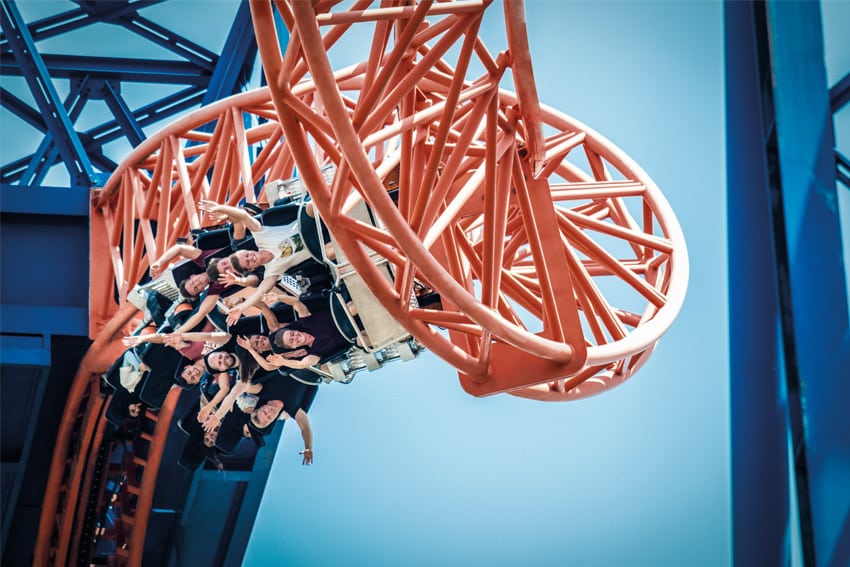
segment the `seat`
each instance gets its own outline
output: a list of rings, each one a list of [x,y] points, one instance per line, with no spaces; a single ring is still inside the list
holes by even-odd
[[[204,250],[209,250],[221,248],[230,247],[232,243],[233,233],[233,226],[229,224],[218,228],[200,229],[196,231],[192,231],[195,238],[195,247]]]
[[[269,203],[275,206],[282,204],[294,202],[302,200],[306,197],[307,193],[302,181],[299,177],[293,177],[287,180],[274,180],[269,182],[264,185],[264,189]],[[332,183],[336,168],[335,164],[331,163],[321,167],[320,170],[328,186]]]

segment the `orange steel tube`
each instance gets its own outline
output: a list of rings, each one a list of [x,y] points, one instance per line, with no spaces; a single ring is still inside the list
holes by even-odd
[[[368,10],[350,11],[339,13],[318,15],[316,19],[320,25],[361,22],[366,21],[377,21],[387,19],[395,19],[406,16],[412,18],[416,7],[412,6],[381,8]],[[428,9],[428,16],[475,12],[480,11],[484,4],[483,0],[460,0],[450,3],[440,3]]]
[[[370,81],[374,72],[374,68],[377,64],[378,56],[374,48],[370,60],[371,65],[367,72],[364,83],[365,91],[358,101],[358,107],[352,118],[352,122],[356,130],[360,131],[364,121],[375,106],[379,99],[386,91],[389,85],[394,84],[395,74],[402,72],[402,68],[410,70],[406,64],[403,68],[400,64],[420,24],[424,19],[427,11],[433,2],[425,1],[417,5],[410,15],[410,19],[405,24],[404,30],[395,40],[395,44],[384,65],[374,81]]]
[[[67,562],[72,531],[79,501],[82,495],[81,487],[89,454],[92,448],[91,443],[100,419],[100,412],[95,410],[99,406],[97,396],[98,398],[97,374],[91,374],[88,379],[89,396],[85,411],[83,422],[82,432],[80,436],[81,444],[79,451],[74,455],[70,479],[67,483],[69,487],[65,503],[57,546],[57,556],[61,562]]]
[[[47,485],[45,492],[34,553],[34,565],[41,566],[47,565],[53,523],[56,516],[65,457],[67,453],[76,416],[76,409],[79,405],[92,374],[104,372],[108,367],[104,362],[103,357],[112,339],[129,321],[138,310],[131,304],[125,303],[103,328],[83,358],[71,387],[63,414],[61,419],[49,472]]]
[[[440,120],[440,127],[435,134],[431,156],[418,187],[421,196],[431,193],[431,191],[449,134],[453,116],[456,110],[464,82],[464,78],[470,61],[473,47],[481,21],[479,17],[473,21],[465,37],[459,58],[459,72],[453,79]],[[448,181],[454,177],[447,164],[448,175],[442,177],[438,186],[445,185],[444,191],[448,189]],[[476,105],[476,109],[483,116],[489,101],[483,98]],[[465,147],[471,139],[473,132],[477,128],[477,124],[471,124],[464,130],[467,134]],[[462,152],[454,152],[450,161],[457,166],[462,158]],[[427,208],[423,224],[428,225]],[[443,200],[439,197],[430,202],[438,202]],[[412,219],[414,223],[420,219]],[[436,212],[432,208],[432,215]]]
[[[505,0],[504,5],[507,35],[512,62],[511,66],[514,78],[514,83],[520,104],[520,110],[526,130],[526,140],[531,162],[531,172],[534,177],[538,176],[544,162],[544,145],[542,129],[542,118],[529,48],[525,14],[523,2],[516,0]]]
[[[425,26],[419,18],[431,8],[444,9],[446,4],[421,3],[375,25],[367,62],[333,74],[327,62],[327,51],[349,26],[363,21],[363,14],[324,15],[335,3],[276,2],[292,31],[288,50],[281,56],[269,3],[253,0],[251,6],[271,93],[250,93],[215,103],[172,124],[165,133],[140,145],[105,185],[98,203],[112,206],[121,172],[138,166],[156,171],[133,173],[133,180],[151,179],[130,199],[118,195],[119,209],[103,213],[116,247],[134,209],[158,207],[161,230],[155,243],[162,250],[192,223],[198,194],[231,204],[251,195],[259,179],[285,178],[297,164],[299,174],[342,249],[386,308],[425,346],[469,374],[489,371],[482,365],[490,339],[511,345],[512,350],[499,347],[497,355],[547,359],[563,370],[583,356],[584,338],[577,323],[579,307],[596,326],[588,340],[588,364],[597,367],[610,360],[627,370],[636,365],[623,363],[630,352],[645,352],[675,315],[683,295],[682,277],[681,234],[658,190],[629,158],[585,126],[542,106],[525,90],[516,95],[496,90],[502,73],[510,66],[518,84],[533,85],[523,17],[514,18],[508,31],[511,53],[492,58],[475,34],[482,11],[451,15]],[[435,332],[431,318],[410,317],[408,300],[415,277],[441,293],[448,310],[460,310],[482,329],[483,343],[459,336],[456,346]],[[605,273],[624,281],[649,303],[637,329],[623,331],[623,338],[597,345],[605,328],[616,329],[622,310],[608,305],[592,279]],[[144,267],[151,240],[142,227],[134,234],[124,233],[124,255],[113,262],[122,297]],[[346,208],[360,193],[385,223],[386,234],[347,219]],[[597,251],[596,233],[629,245],[637,257],[616,258],[605,252],[583,262],[573,255]],[[360,248],[365,245],[382,252],[396,268],[396,282],[386,282]],[[545,334],[529,333],[512,308],[518,303],[542,321]],[[201,137],[210,145],[181,149],[179,140],[191,139],[202,125],[216,120],[214,132]],[[396,167],[402,189],[397,210],[387,195],[384,179]],[[474,53],[488,72],[476,81],[463,81],[464,70]],[[631,195],[643,203],[642,227],[618,199]],[[336,163],[337,177],[329,189],[317,171],[319,164]],[[592,174],[564,158],[580,145]],[[263,127],[247,128],[242,118],[246,113],[273,119]],[[534,146],[543,119],[559,133]],[[451,50],[460,56],[457,71],[439,58]],[[318,22],[347,21],[335,25],[322,38]],[[265,146],[251,165],[248,144]],[[431,184],[418,172],[440,171]],[[616,169],[626,181],[612,181],[608,168]],[[510,195],[512,173],[522,196]],[[522,7],[504,6],[509,18]],[[343,96],[340,90],[360,91],[357,97]],[[576,298],[564,283],[574,279]],[[548,183],[550,173],[568,181]],[[655,226],[663,227],[664,236],[655,236]],[[309,71],[312,79],[295,85]],[[189,155],[202,157],[186,164]]]
[[[109,398],[102,398],[96,393],[97,401],[91,410],[97,423],[94,435],[87,450],[88,456],[86,460],[85,471],[79,491],[80,495],[74,525],[75,529],[72,535],[70,544],[70,559],[78,557],[85,517],[87,510],[87,503],[90,499],[95,469],[95,465],[103,438],[104,432],[107,422],[103,414]]]
[[[167,436],[181,390],[173,386],[158,413],[158,418],[150,444],[140,487],[130,539],[129,550],[130,554],[128,564],[132,567],[141,566],[147,526],[150,515],[156,483]]]
[[[346,154],[358,180],[363,188],[368,194],[373,203],[380,203],[382,207],[395,207],[380,182],[374,175],[371,164],[364,153],[356,134],[347,122],[347,115],[338,97],[324,97],[327,112],[338,138],[338,142]],[[349,258],[358,268],[358,272],[367,283],[371,283],[370,288],[386,294],[393,292],[379,289],[387,285],[386,281],[356,243],[344,234],[335,235]],[[312,187],[321,185],[318,178],[311,184],[309,176],[319,174],[310,155],[300,150],[298,142],[292,145],[294,157],[308,185]],[[477,366],[477,361],[459,349],[450,347],[450,352],[441,343],[438,348],[461,365],[477,374],[481,371]],[[333,76],[322,54],[316,53],[318,68],[311,65],[310,69],[317,84],[329,82],[335,85]],[[310,5],[297,3],[292,6],[297,28],[303,37],[307,35],[314,40],[319,39],[318,29],[306,24],[303,30],[299,23],[299,12],[310,11]],[[316,205],[323,216],[331,218],[336,214],[327,209],[327,200],[314,195]],[[291,139],[297,135],[297,125],[290,123],[287,116],[281,116],[282,125]],[[396,300],[384,296],[385,306],[390,307],[390,313],[400,319],[401,310]],[[304,44],[305,55],[309,61],[316,44]],[[433,330],[429,329],[421,336],[428,341]],[[349,128],[338,127],[341,123]],[[418,337],[422,330],[415,333]],[[425,253],[430,261],[435,262]]]
[[[324,181],[313,159],[298,123],[288,114],[279,109],[278,113],[285,133],[290,140],[291,151],[305,184],[310,188],[315,202],[323,216],[330,216],[328,211],[329,197],[325,189]],[[478,375],[481,371],[476,360],[455,346],[446,344],[434,330],[419,322],[405,320],[398,316],[403,312],[397,297],[393,297],[392,291],[384,290],[382,296],[385,305],[406,327],[411,326],[416,330],[408,329],[428,348],[471,374]],[[362,249],[344,232],[336,236],[349,259],[355,258],[365,265],[365,270],[359,272],[365,281],[379,282],[386,286],[386,281],[378,270],[365,255]],[[252,2],[251,5],[256,27],[262,19],[271,17],[269,6],[261,2]],[[274,66],[268,71],[274,76],[278,76],[280,70]],[[259,42],[261,51],[270,47]],[[382,190],[385,198],[389,201],[389,196]]]

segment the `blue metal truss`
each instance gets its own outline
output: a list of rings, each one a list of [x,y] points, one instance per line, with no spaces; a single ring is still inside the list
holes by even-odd
[[[56,164],[63,164],[68,171],[67,186],[90,187],[102,184],[123,156],[110,155],[107,145],[123,138],[134,148],[145,139],[144,129],[199,105],[207,104],[242,90],[250,78],[257,52],[248,2],[240,2],[227,38],[219,54],[139,14],[140,10],[163,1],[147,0],[103,2],[77,1],[76,8],[29,23],[25,22],[14,1],[0,0],[2,7],[2,35],[0,39],[0,71],[3,75],[24,77],[33,101],[27,101],[7,88],[0,88],[0,105],[41,135],[40,144],[22,157],[1,157],[0,180],[3,184],[33,187],[42,186],[48,173]],[[39,53],[37,42],[73,32],[95,24],[117,26],[177,56],[179,60],[124,58],[105,56]],[[123,86],[153,84],[167,86],[172,92],[135,109],[122,96]],[[110,119],[84,120],[95,125],[84,130],[77,127],[87,115],[92,100],[103,101],[111,115]],[[67,96],[61,100],[56,87],[59,81],[67,81]]]

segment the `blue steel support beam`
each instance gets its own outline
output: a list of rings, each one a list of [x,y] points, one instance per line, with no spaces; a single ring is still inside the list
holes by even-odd
[[[103,79],[145,83],[188,85],[205,85],[209,80],[210,70],[190,62],[147,59],[102,57],[49,54],[42,54],[41,57],[50,76],[54,78],[73,78],[84,74]],[[23,73],[11,53],[0,56],[0,71],[4,75],[19,76]]]
[[[34,41],[36,42],[79,29],[86,26],[102,22],[108,22],[122,16],[133,13],[148,6],[158,4],[165,0],[140,0],[135,2],[118,3],[116,2],[102,3],[102,9],[95,13],[91,13],[85,10],[78,8],[48,17],[32,23],[27,26]],[[4,33],[0,39],[0,53],[10,53],[11,47]]]
[[[836,163],[836,177],[846,188],[850,189],[850,161],[837,150],[834,151]]]
[[[850,101],[850,73],[848,73],[832,87],[831,87],[829,92],[830,102],[830,109],[833,114],[837,112]]]
[[[39,113],[28,104],[8,91],[4,88],[0,88],[0,104],[17,116],[35,128],[43,132],[47,131],[47,126]]]
[[[199,105],[204,95],[204,88],[192,86],[140,108],[133,112],[133,117],[138,124],[143,127],[157,122],[184,110]],[[81,137],[84,141],[84,147],[90,156],[97,154],[102,156],[102,146],[121,137],[123,132],[117,120],[111,120],[82,133]],[[33,156],[29,155],[3,166],[0,170],[0,180],[5,183],[19,182],[23,173]],[[111,168],[104,171],[112,171]]]
[[[41,184],[48,171],[59,157],[59,147],[54,142],[52,134],[48,130],[45,134],[39,147],[33,155],[21,180],[25,185],[37,185]],[[87,100],[82,94],[88,81],[84,78],[73,86],[63,105],[67,112],[71,122],[75,123],[83,109]]]
[[[774,206],[774,250],[776,255],[785,360],[798,495],[802,515],[805,498],[809,503],[810,527],[801,516],[803,543],[806,559],[821,565],[850,565],[850,422],[847,418],[847,402],[850,398],[850,383],[847,379],[850,362],[850,329],[835,176],[833,124],[824,58],[820,3],[779,1],[766,4],[766,15],[770,31],[770,59],[776,122],[776,155],[772,162],[771,195]],[[811,529],[811,541],[807,541],[806,529]]]
[[[202,105],[207,105],[238,92],[249,80],[257,52],[257,45],[252,24],[249,4],[241,1],[220,57],[211,77]]]
[[[19,65],[24,71],[24,75],[31,91],[51,133],[58,145],[59,151],[72,179],[76,184],[83,185],[92,184],[93,169],[86,153],[59,98],[55,88],[25,24],[13,1],[8,0],[2,3],[2,27],[12,47],[14,56]]]
[[[116,18],[110,18],[109,22],[120,25],[146,39],[209,71],[213,69],[217,59],[217,55],[182,36],[141,16],[135,11]],[[95,16],[104,11],[108,4],[89,0],[78,0],[77,2],[83,10]]]
[[[772,123],[761,120],[765,110],[762,86],[770,81],[760,81],[763,66],[758,47],[767,37],[755,33],[758,28],[752,2],[728,1],[724,10],[725,53],[735,55],[725,58],[727,147],[727,230],[729,273],[729,312],[734,321],[729,330],[733,565],[790,565],[791,543],[788,538],[791,515],[789,496],[787,413],[783,381],[778,369],[780,356],[778,298],[775,279],[776,265],[772,254],[770,204],[767,174],[767,159],[764,142]]]
[[[189,61],[151,61],[132,59],[78,57],[71,55],[41,55],[41,76],[47,79],[68,78],[73,82],[82,79],[106,85],[103,89],[91,87],[84,94],[88,98],[103,98],[114,115],[114,119],[84,132],[74,132],[72,126],[77,117],[67,115],[68,120],[59,120],[59,126],[68,132],[67,139],[56,136],[57,125],[45,122],[44,104],[39,100],[39,90],[33,93],[38,110],[4,90],[2,106],[46,135],[36,152],[1,166],[0,177],[1,182],[36,185],[43,182],[48,171],[59,162],[68,162],[69,149],[81,158],[71,164],[84,163],[87,167],[70,169],[73,184],[99,184],[104,176],[96,170],[109,171],[116,164],[104,155],[103,146],[125,135],[134,147],[144,138],[143,127],[198,104],[207,104],[239,91],[250,78],[257,51],[248,3],[240,3],[220,57],[175,33],[139,16],[138,11],[152,2],[133,2],[117,8],[115,3],[79,2],[80,8],[27,25],[21,21],[19,25],[25,31],[31,30],[30,42],[55,36],[94,23],[109,23],[120,26],[176,53]],[[120,96],[121,82],[129,81],[165,84],[188,84],[188,88],[132,112]],[[12,55],[19,55],[18,49],[12,50],[15,38],[4,33],[0,71],[7,75],[22,74],[26,77],[33,74],[16,59],[12,65]]]
[[[120,93],[120,91],[111,81],[104,81],[101,90],[104,99],[107,105],[115,117],[123,132],[134,148],[138,146],[146,137],[144,133]]]

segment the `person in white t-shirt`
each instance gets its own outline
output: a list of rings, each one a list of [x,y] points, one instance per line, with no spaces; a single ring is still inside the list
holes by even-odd
[[[235,308],[231,309],[227,318],[227,325],[234,325],[246,309],[259,303],[265,294],[270,291],[278,280],[286,271],[311,258],[311,254],[302,239],[297,219],[289,224],[277,226],[264,226],[261,221],[242,209],[209,201],[199,201],[199,208],[214,216],[219,221],[228,221],[233,223],[235,232],[243,227],[251,232],[258,251],[240,250],[229,257],[231,265],[236,272],[249,272],[262,265],[265,269],[265,275],[253,294]],[[307,203],[307,214],[313,216],[312,203]]]

